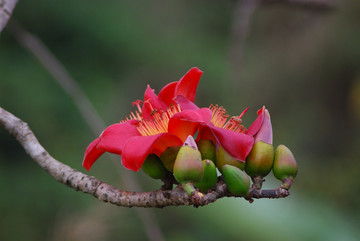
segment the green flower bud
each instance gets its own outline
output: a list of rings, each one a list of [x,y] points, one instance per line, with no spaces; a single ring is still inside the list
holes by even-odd
[[[217,177],[216,168],[214,164],[211,160],[203,160],[202,163],[203,163],[204,171],[204,175],[200,182],[195,183],[195,187],[199,188],[200,191],[205,192],[211,188],[215,185],[217,181]]]
[[[245,166],[245,170],[248,175],[252,177],[258,176],[265,177],[271,170],[273,165],[274,155],[274,150],[273,146],[262,141],[258,141],[253,147],[251,151],[246,159]]]
[[[283,181],[283,186],[285,189],[289,189],[292,183],[297,174],[298,169],[298,165],[291,151],[284,145],[279,145],[276,149],[275,154],[275,158],[273,168],[273,172],[275,177],[280,180]]]
[[[202,179],[204,172],[203,164],[202,163],[201,154],[197,147],[195,142],[192,136],[189,136],[182,147],[180,149],[177,155],[174,166],[173,171],[174,169],[174,176],[176,180],[180,183],[185,183],[198,182]]]
[[[229,191],[233,194],[237,196],[241,196],[245,197],[249,196],[250,184],[250,179],[248,175],[245,172],[234,166],[228,165],[227,164],[223,166],[222,171],[225,182]]]
[[[220,146],[219,146],[216,152],[216,166],[219,170],[221,173],[222,171],[223,166],[227,164],[233,166],[240,168],[242,170],[244,170],[245,166],[245,163],[241,161],[234,158],[229,154]]]
[[[168,170],[166,170],[159,157],[153,154],[149,155],[148,155],[144,162],[142,166],[143,171],[151,177],[155,179],[162,179],[166,177],[166,176],[170,174]]]
[[[166,169],[170,171],[171,172],[173,172],[173,169],[176,157],[181,147],[182,146],[173,146],[168,148],[161,154],[160,158],[162,162]]]
[[[201,151],[202,160],[210,160],[213,162],[217,161],[216,160],[216,150],[215,145],[211,142],[213,141],[202,139],[197,142],[197,146],[198,146],[200,153]]]

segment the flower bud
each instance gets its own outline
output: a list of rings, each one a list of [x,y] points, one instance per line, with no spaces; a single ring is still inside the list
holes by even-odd
[[[160,156],[160,158],[163,164],[168,171],[173,172],[173,169],[176,157],[181,147],[182,146],[171,146],[173,147],[168,147]]]
[[[216,166],[219,170],[221,173],[222,171],[223,166],[227,164],[233,166],[240,168],[242,170],[244,170],[245,166],[245,163],[238,160],[234,158],[229,154],[220,146],[219,146],[216,152]]]
[[[155,179],[162,179],[166,177],[166,176],[170,174],[168,170],[166,170],[159,157],[153,154],[149,155],[148,155],[144,162],[142,166],[143,171],[151,177]]]
[[[252,177],[258,176],[265,177],[271,170],[273,165],[274,155],[274,150],[273,146],[262,141],[257,141],[259,142],[255,143],[251,151],[247,157],[246,159],[245,166],[245,170],[248,175]]]
[[[248,175],[245,172],[234,166],[228,165],[227,164],[223,166],[222,171],[225,182],[227,186],[227,189],[233,194],[237,196],[241,196],[245,197],[249,196],[250,184],[250,179]]]
[[[273,172],[275,177],[280,180],[283,181],[283,186],[285,189],[289,189],[293,181],[297,174],[298,169],[298,165],[291,151],[284,145],[279,145],[276,149],[275,154],[275,158],[273,168]]]
[[[185,183],[198,182],[202,179],[204,172],[203,164],[202,163],[201,154],[197,147],[195,142],[192,136],[189,136],[186,140],[184,144],[180,149],[178,153],[175,161],[173,171],[174,169],[174,176],[176,180],[180,183]]]
[[[202,139],[197,142],[197,145],[200,152],[201,152],[202,160],[210,160],[213,162],[217,161],[216,160],[216,149],[214,144],[210,140]]]
[[[268,144],[272,144],[273,140],[272,127],[270,115],[268,110],[263,107],[264,113],[264,118],[261,126],[258,132],[254,137],[254,143],[256,143],[260,141],[262,141]]]
[[[203,163],[204,173],[203,177],[200,182],[195,183],[195,187],[199,188],[200,191],[205,192],[211,188],[216,184],[217,180],[217,175],[216,168],[214,164],[211,160],[203,160],[202,163]]]

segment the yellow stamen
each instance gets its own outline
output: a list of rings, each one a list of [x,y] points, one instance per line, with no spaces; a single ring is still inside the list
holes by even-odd
[[[152,109],[151,114],[150,113],[151,117],[150,119],[143,119],[142,114],[142,113],[137,111],[133,112],[131,112],[129,116],[124,119],[126,120],[121,120],[120,123],[123,123],[130,120],[138,120],[139,122],[137,126],[138,131],[139,131],[142,136],[148,136],[155,135],[161,133],[167,133],[168,131],[168,126],[170,118],[175,114],[182,111],[178,104],[172,104],[165,110],[160,110]]]
[[[246,128],[242,125],[242,121],[240,117],[242,117],[242,115],[238,116],[235,116],[231,117],[229,121],[227,121],[229,117],[229,116],[226,111],[222,106],[214,105],[216,106],[212,105],[209,107],[212,113],[212,117],[211,121],[214,126],[222,128],[236,132],[241,133],[245,132]]]

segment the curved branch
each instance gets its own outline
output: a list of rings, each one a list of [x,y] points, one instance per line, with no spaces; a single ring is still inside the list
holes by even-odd
[[[0,0],[0,34],[6,25],[12,14],[13,10],[15,7],[17,3],[17,0]]]
[[[28,125],[28,124],[0,107],[0,123],[10,134],[14,136],[23,147],[28,155],[34,160],[52,176],[59,182],[64,184],[78,191],[90,194],[100,200],[121,206],[130,207],[155,207],[159,208],[167,206],[192,205],[197,206],[202,206],[214,202],[220,198],[233,196],[227,190],[226,185],[223,181],[219,181],[213,190],[204,195],[195,195],[191,198],[182,188],[178,187],[172,190],[159,190],[151,192],[132,192],[120,190],[106,183],[101,181],[94,177],[82,173],[54,159],[40,144]],[[273,190],[252,190],[252,198],[282,198],[288,196],[290,192],[281,188]]]

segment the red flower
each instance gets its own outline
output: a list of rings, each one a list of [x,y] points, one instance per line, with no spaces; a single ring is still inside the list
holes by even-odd
[[[187,100],[191,103],[194,101],[197,86],[202,73],[198,68],[192,68],[189,72],[182,77],[179,81],[170,83],[163,88],[157,96],[152,89],[148,86],[145,92],[144,101],[138,101],[133,103],[138,109],[123,121],[112,125],[106,128],[101,135],[88,146],[84,158],[83,165],[88,171],[93,164],[103,153],[108,152],[120,155],[122,156],[122,163],[125,167],[134,171],[138,171],[148,155],[153,153],[159,156],[165,150],[169,147],[182,145],[188,135],[193,135],[197,130],[200,123],[208,123],[211,118],[211,114],[210,109],[182,110],[178,104],[173,101],[174,97],[179,96]],[[182,120],[182,116],[191,116],[191,121],[186,120]],[[144,103],[141,109],[140,103]]]
[[[234,116],[229,119],[229,116],[224,108],[216,105],[214,106],[210,106],[211,116],[210,120],[207,122],[201,122],[199,126],[199,132],[196,140],[203,139],[207,139],[218,145],[222,146],[228,153],[236,159],[244,162],[246,157],[251,150],[254,143],[254,137],[256,142],[262,140],[269,143],[271,138],[271,145],[272,141],[272,132],[269,113],[264,107],[259,110],[257,118],[247,130],[244,126],[243,127],[241,118],[249,108],[245,109],[239,116]],[[198,110],[199,108],[194,104],[182,96],[178,96],[174,99],[176,103],[178,103],[183,110]],[[195,121],[191,119],[191,116],[185,116],[185,111],[183,111],[182,118],[178,120],[183,125],[188,122]],[[174,116],[174,118],[179,118],[179,116]],[[181,128],[179,124],[178,128]]]
[[[272,135],[270,117],[268,112],[264,107],[259,110],[257,119],[254,122],[247,130],[241,123],[241,118],[247,110],[243,111],[240,115],[229,118],[224,108],[216,105],[209,108],[199,108],[193,103],[195,96],[197,86],[202,73],[198,68],[192,68],[189,72],[182,77],[179,81],[170,83],[161,89],[158,96],[149,85],[145,92],[144,101],[137,101],[133,103],[138,109],[123,121],[112,125],[105,129],[102,134],[89,145],[86,151],[83,165],[88,171],[93,164],[103,153],[108,152],[120,155],[122,156],[122,163],[125,167],[134,171],[138,171],[149,154],[155,154],[160,156],[162,152],[171,146],[181,146],[189,135],[193,135],[199,130],[197,139],[208,139],[221,146],[233,157],[243,162],[251,150],[254,143],[260,140],[272,144]]]

